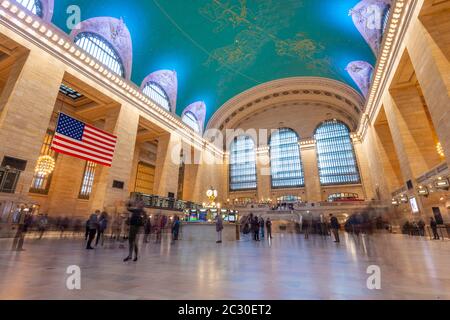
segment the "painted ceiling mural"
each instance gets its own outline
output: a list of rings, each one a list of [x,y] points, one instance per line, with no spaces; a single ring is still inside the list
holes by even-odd
[[[297,76],[317,76],[331,78],[348,84],[361,92],[358,85],[347,71],[347,66],[353,61],[363,61],[375,66],[375,55],[354,23],[351,11],[362,0],[190,0],[113,0],[103,1],[81,0],[57,0],[54,4],[53,23],[67,33],[71,33],[66,24],[68,17],[67,8],[72,5],[80,6],[82,21],[96,17],[113,17],[123,21],[131,34],[133,63],[131,80],[138,85],[150,74],[159,70],[171,70],[176,72],[178,83],[176,111],[180,116],[185,107],[196,101],[204,101],[206,105],[205,123],[209,120],[213,113],[228,100],[240,93],[257,85],[276,79]]]

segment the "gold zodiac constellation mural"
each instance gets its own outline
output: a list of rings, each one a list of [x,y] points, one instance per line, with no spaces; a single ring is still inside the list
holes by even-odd
[[[303,32],[299,32],[292,38],[284,39],[277,36],[284,29],[290,27],[298,12],[302,7],[302,1],[290,2],[271,0],[253,2],[250,9],[246,0],[213,0],[199,9],[199,13],[215,25],[214,32],[219,33],[223,31],[233,30],[237,32],[233,43],[213,50],[205,64],[208,66],[217,64],[217,71],[230,72],[229,77],[223,77],[222,82],[230,81],[237,74],[241,73],[248,67],[253,65],[258,55],[262,53],[263,47],[272,42],[274,46],[275,54],[281,57],[297,58],[304,62],[306,68],[311,70],[318,74],[332,70],[330,59],[323,56],[324,46],[309,38]]]

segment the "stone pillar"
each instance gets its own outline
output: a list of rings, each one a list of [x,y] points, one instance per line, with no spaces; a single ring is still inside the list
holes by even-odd
[[[409,33],[411,35],[407,41],[407,49],[419,83],[422,89],[424,97],[438,137],[444,150],[446,156],[447,164],[450,166],[450,89],[450,64],[449,60],[419,19],[417,19],[413,24]]]
[[[111,167],[97,166],[95,174],[93,191],[90,198],[90,210],[101,209],[105,208],[110,211],[124,201],[129,197],[129,184],[131,179],[131,175],[139,120],[139,115],[129,104],[125,104],[120,107],[110,110],[107,115],[104,130],[117,136],[117,143]],[[124,182],[124,189],[113,188],[113,180]]]
[[[256,151],[256,156],[257,178],[257,191],[258,201],[262,200],[266,200],[272,197],[270,193],[271,187],[271,180],[270,157],[269,146],[260,146]]]
[[[26,169],[21,175],[16,188],[16,193],[26,197],[29,190],[37,160],[39,156],[44,137],[50,122],[60,85],[64,75],[65,67],[60,61],[36,51],[32,51],[27,55],[23,55],[17,58],[16,64],[12,68],[10,75],[0,98],[0,108],[1,112],[0,119],[0,162],[5,155],[22,159],[27,161]]]
[[[404,184],[410,179],[413,185],[413,189],[408,191],[409,194],[416,197],[420,211],[424,212],[421,200],[417,193],[417,186],[415,182],[415,173],[422,171],[425,168],[421,167],[418,170],[416,159],[410,157],[418,156],[419,150],[414,149],[418,147],[414,143],[410,133],[408,129],[408,125],[399,110],[394,100],[390,94],[386,93],[384,97],[383,104],[385,108],[387,120],[398,157],[403,178],[405,179]],[[411,164],[415,164],[415,169],[414,172]]]
[[[318,202],[322,200],[321,190],[317,158],[316,149],[316,144],[308,144],[306,145],[301,145],[300,148],[301,158],[303,167],[305,183],[305,187],[307,199],[302,199],[303,201],[314,202]]]
[[[167,197],[169,192],[176,195],[178,187],[178,181],[179,165],[181,146],[181,138],[174,133],[168,133],[159,137],[158,140],[157,155],[155,173],[155,183],[154,190],[156,195]]]
[[[367,156],[363,151],[363,147],[361,141],[354,141],[353,144],[359,170],[360,177],[363,188],[364,194],[364,198],[367,200],[375,199],[378,197],[374,193],[374,189],[372,185],[369,166]]]

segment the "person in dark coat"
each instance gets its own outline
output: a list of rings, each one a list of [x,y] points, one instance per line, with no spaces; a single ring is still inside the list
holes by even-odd
[[[434,240],[438,240],[440,239],[437,229],[437,224],[435,220],[431,216],[430,218],[430,226],[432,230],[433,234],[433,238]]]
[[[128,236],[129,244],[129,253],[127,257],[123,261],[125,262],[131,259],[134,251],[135,255],[134,261],[138,261],[138,236],[140,228],[143,226],[143,217],[145,213],[143,209],[143,205],[140,201],[134,207],[130,204],[127,209],[131,214],[128,220],[129,230],[129,238]]]
[[[252,228],[254,235],[254,240],[256,241],[260,241],[259,236],[259,220],[257,216],[256,215],[253,219],[252,224]]]
[[[86,248],[87,250],[91,250],[94,249],[91,244],[95,237],[98,227],[98,214],[101,212],[98,210],[96,210],[95,213],[91,214],[91,215],[87,223],[88,233],[88,238]]]
[[[339,243],[340,241],[339,234],[339,230],[340,226],[337,218],[332,215],[334,214],[330,214],[330,226],[331,228],[335,239],[334,242]]]
[[[150,216],[146,216],[144,220],[144,243],[148,243],[148,239],[151,233],[152,223],[151,225],[151,220]]]
[[[272,238],[272,223],[270,218],[269,216],[266,220],[266,226],[267,234],[267,238],[270,239]]]
[[[174,219],[172,227],[172,237],[173,241],[178,240],[180,225],[180,221],[178,216],[175,216]]]
[[[95,246],[97,246],[99,242],[99,241],[101,237],[101,246],[105,245],[104,244],[104,234],[107,228],[108,222],[108,217],[106,212],[105,211],[101,213],[98,224],[98,228],[97,233],[96,242]]]
[[[222,217],[220,213],[218,213],[215,218],[216,220],[216,225],[217,239],[216,243],[222,243],[222,233],[223,227],[224,229]]]

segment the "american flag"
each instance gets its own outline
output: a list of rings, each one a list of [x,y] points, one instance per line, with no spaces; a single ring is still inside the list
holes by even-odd
[[[57,152],[61,153],[110,167],[114,153],[117,137],[73,118],[61,112],[59,115],[56,131],[52,141],[51,149]]]

